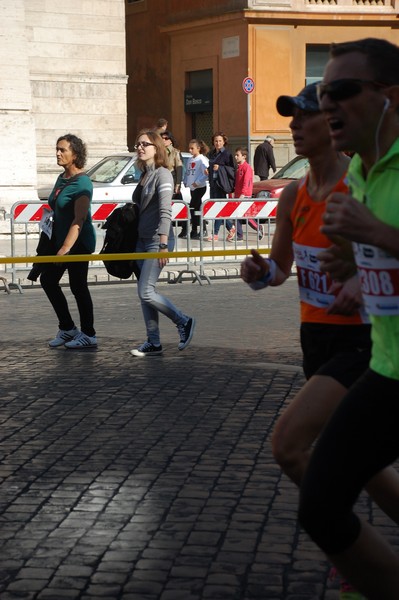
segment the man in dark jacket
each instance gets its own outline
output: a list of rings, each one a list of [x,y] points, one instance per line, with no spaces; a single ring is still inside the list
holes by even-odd
[[[274,138],[267,136],[264,142],[258,145],[255,151],[254,158],[254,169],[255,175],[259,176],[261,181],[268,179],[270,167],[273,171],[273,173],[276,172],[276,167],[274,154],[273,149]]]

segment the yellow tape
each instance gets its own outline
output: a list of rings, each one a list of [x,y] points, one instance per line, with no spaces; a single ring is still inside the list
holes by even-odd
[[[47,263],[84,262],[123,260],[142,260],[162,258],[182,258],[201,257],[224,256],[245,256],[250,254],[250,249],[246,248],[245,249],[189,251],[163,252],[107,254],[72,255],[58,256],[29,256],[7,257],[0,257],[0,264],[38,263]],[[263,254],[270,254],[270,248],[263,248],[258,250]]]

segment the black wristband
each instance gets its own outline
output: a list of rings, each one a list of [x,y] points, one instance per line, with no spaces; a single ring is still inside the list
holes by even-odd
[[[159,245],[159,249],[164,250],[164,249],[168,249],[168,244],[164,243],[160,243]]]

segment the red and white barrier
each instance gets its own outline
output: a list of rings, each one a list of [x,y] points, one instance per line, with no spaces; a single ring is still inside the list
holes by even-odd
[[[14,207],[13,215],[14,223],[29,223],[40,222],[43,214],[43,209],[51,210],[48,204],[28,203],[20,203]],[[92,217],[93,221],[103,221],[112,213],[114,209],[125,204],[126,203],[100,203],[96,206],[96,202],[92,204]]]
[[[250,218],[275,218],[277,209],[278,201],[254,201],[250,200],[236,201],[212,201],[206,201],[203,205],[203,216],[209,219],[223,219],[228,218],[235,219],[239,218],[243,219]],[[29,223],[40,222],[44,208],[49,209],[47,204],[32,202],[34,203],[19,203],[14,205],[13,216],[14,223]],[[92,202],[92,217],[93,221],[104,221],[112,212],[116,208],[125,204],[124,202],[120,203],[100,203]],[[188,210],[186,205],[176,201],[172,205],[172,220],[186,220],[188,217]]]
[[[203,206],[203,216],[209,219],[223,219],[228,218],[233,219],[242,218],[240,219],[253,218],[275,218],[277,210],[278,201],[260,201],[245,200],[241,201],[231,201],[227,202],[219,201],[214,202],[210,201],[205,202]]]

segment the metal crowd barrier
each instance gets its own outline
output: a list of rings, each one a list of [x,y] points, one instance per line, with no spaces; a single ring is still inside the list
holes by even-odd
[[[208,230],[208,237],[202,236],[199,242],[199,250],[215,249],[215,250],[255,248],[262,252],[270,249],[274,233],[277,208],[278,201],[246,199],[221,198],[219,199],[208,199],[202,202],[199,213],[200,219],[200,229],[202,233],[204,220],[207,224]],[[206,268],[234,261],[242,262],[243,256],[239,255],[226,257],[220,256],[198,257],[193,264],[199,265],[199,272],[203,277]],[[228,220],[233,222],[236,227],[236,221],[240,219],[243,229],[243,241],[239,242],[236,234],[231,242],[227,241],[227,232],[226,224]],[[215,220],[222,220],[222,224],[217,241],[213,239],[209,241],[208,238],[212,234]],[[250,226],[250,223],[258,227],[262,225],[263,231],[262,236]]]
[[[191,251],[200,250],[218,251],[216,255],[170,259],[166,269],[169,283],[176,283],[182,280],[184,274],[188,273],[201,283],[201,277],[211,283],[205,269],[218,265],[241,262],[243,254],[224,256],[223,250],[254,248],[265,251],[270,248],[274,232],[277,201],[247,199],[221,198],[204,200],[199,211],[201,238],[195,241],[190,239],[189,205],[182,200],[174,200],[172,207],[172,219],[174,223],[176,243],[175,250]],[[10,211],[11,256],[34,256],[39,236],[39,224],[42,217],[44,208],[48,208],[48,204],[38,201],[15,202]],[[114,202],[92,201],[92,219],[97,228],[97,237],[96,254],[102,248],[105,232],[101,226],[114,209],[125,204],[124,202]],[[243,242],[238,242],[236,236],[231,243],[226,240],[227,233],[226,226],[227,218],[235,222],[240,219],[243,226]],[[10,270],[12,275],[12,284],[18,286],[17,277],[18,272],[30,270],[31,264],[12,263]],[[208,236],[212,234],[214,221],[219,219],[223,222],[218,241],[208,241]],[[102,261],[89,262],[89,269],[103,269],[105,281],[116,281],[106,271]],[[261,238],[250,226],[250,222],[264,227],[264,234]],[[179,229],[184,222],[187,226],[187,239],[178,238]],[[23,237],[23,253],[16,248],[17,236]],[[205,223],[207,227],[207,236],[202,235]],[[180,271],[176,279],[172,269]]]
[[[38,201],[21,201],[13,204],[9,215],[10,223],[11,257],[21,256],[32,256],[36,254],[36,248],[39,238],[39,225],[44,209],[50,209],[46,203]],[[93,223],[96,227],[96,254],[101,250],[105,236],[105,230],[101,229],[102,225],[115,208],[123,206],[126,202],[114,202],[92,201],[92,217]],[[172,220],[180,222],[188,221],[189,209],[188,204],[182,200],[174,200],[172,207]],[[180,258],[169,261],[168,267],[182,268],[190,272],[195,272],[191,258]],[[10,268],[6,266],[6,272],[10,269],[12,280],[12,284],[17,285],[17,272],[30,270],[31,265],[27,263],[12,264]],[[108,275],[102,261],[91,261],[89,265],[89,270],[97,269],[103,269],[105,278],[110,281],[115,279]],[[22,237],[23,252],[17,253],[17,236]],[[191,241],[188,236],[186,241],[186,250],[191,250]]]

